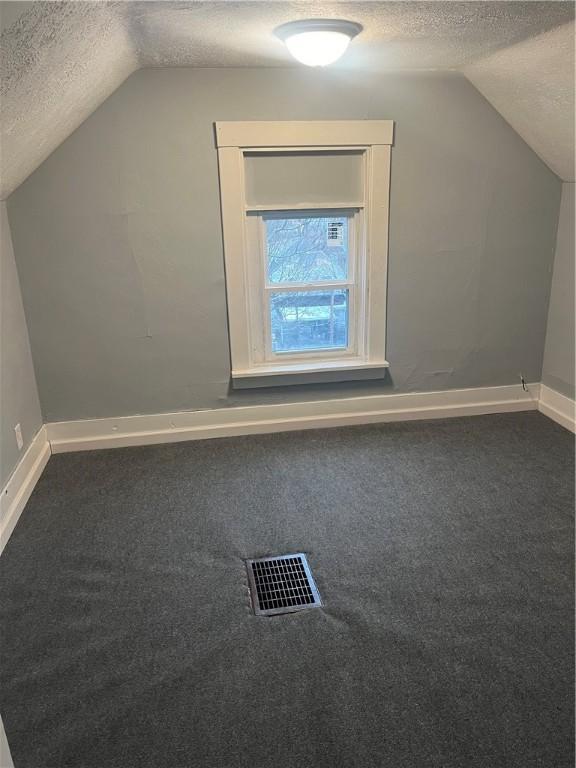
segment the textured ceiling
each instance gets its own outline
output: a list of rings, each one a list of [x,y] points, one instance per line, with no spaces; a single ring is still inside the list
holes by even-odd
[[[574,180],[574,100],[575,28],[572,22],[496,52],[465,68],[464,73],[469,79],[556,174],[565,180]]]
[[[282,22],[302,18],[340,17],[359,22],[365,28],[337,67],[374,70],[407,69],[462,70],[552,169],[564,179],[573,178],[573,27],[574,7],[572,2],[307,2],[233,2],[229,0],[186,2],[135,2],[0,2],[1,44],[1,198],[8,196],[133,70],[150,66],[297,66],[271,31]]]
[[[1,131],[1,170],[0,199],[7,196],[139,66],[125,23],[107,3],[78,2],[70,3],[23,3],[25,9],[0,35],[1,58],[0,79]],[[17,3],[3,3],[0,12],[3,18],[7,6],[9,20]]]
[[[574,21],[534,37],[498,51],[464,69],[464,74],[560,178],[570,182],[574,176]]]

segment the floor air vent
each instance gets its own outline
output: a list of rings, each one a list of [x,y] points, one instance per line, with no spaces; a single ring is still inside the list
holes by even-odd
[[[293,612],[321,606],[321,600],[307,562],[306,556],[302,553],[247,560],[248,577],[254,611],[256,615],[272,615]]]

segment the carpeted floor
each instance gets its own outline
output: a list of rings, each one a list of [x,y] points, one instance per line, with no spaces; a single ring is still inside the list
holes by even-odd
[[[270,435],[53,456],[2,556],[1,710],[16,768],[566,768],[573,767],[573,436],[537,412]],[[243,557],[306,551],[325,606],[321,609],[272,618],[251,615]]]

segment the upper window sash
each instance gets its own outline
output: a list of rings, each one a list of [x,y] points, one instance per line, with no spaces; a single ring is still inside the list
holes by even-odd
[[[358,217],[357,211],[348,211],[344,213],[337,209],[328,209],[324,211],[291,211],[268,213],[259,216],[260,226],[260,248],[263,259],[264,283],[266,288],[276,288],[280,286],[293,290],[299,287],[303,290],[313,286],[332,285],[336,287],[352,285],[356,278],[357,237]],[[312,218],[331,220],[346,220],[346,228],[347,234],[345,245],[331,246],[326,243],[324,250],[330,255],[333,247],[346,249],[346,274],[340,277],[336,276],[321,278],[272,280],[270,273],[270,263],[269,240],[273,238],[269,234],[268,221],[287,221]],[[248,262],[246,268],[251,268]],[[333,255],[337,255],[335,250]]]

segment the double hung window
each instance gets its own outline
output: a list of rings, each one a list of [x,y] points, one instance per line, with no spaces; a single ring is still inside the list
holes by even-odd
[[[233,383],[240,386],[261,385],[261,379],[281,375],[285,384],[295,375],[343,371],[381,371],[387,366],[384,349],[388,207],[389,159],[392,128],[388,121],[355,123],[217,123],[217,129]]]

